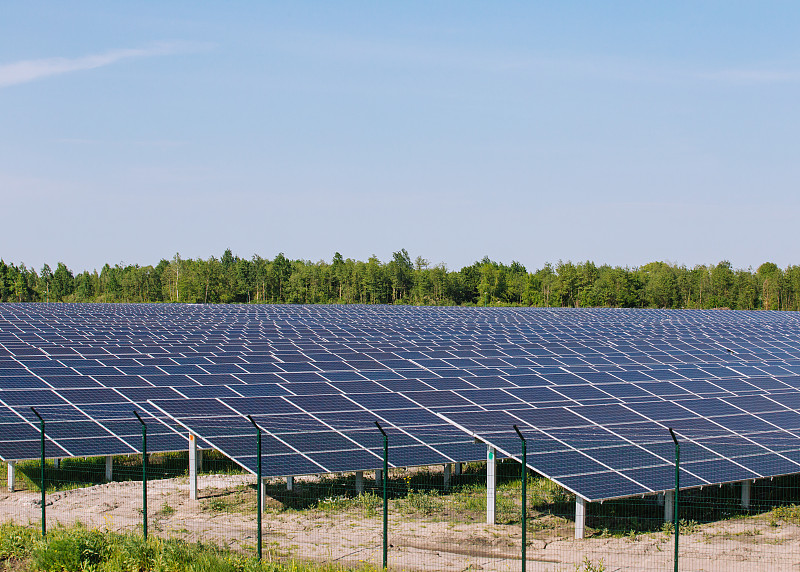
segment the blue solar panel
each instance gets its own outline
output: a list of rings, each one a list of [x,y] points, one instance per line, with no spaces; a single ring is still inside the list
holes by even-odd
[[[313,431],[321,440],[316,459],[289,447],[285,464],[269,461],[281,474],[355,469],[359,462],[372,463],[371,420],[380,419],[403,445],[394,463],[421,464],[483,458],[482,449],[471,441],[479,430],[509,449],[517,445],[509,427],[497,428],[514,420],[539,439],[532,448],[543,465],[534,467],[587,498],[606,498],[659,490],[669,472],[672,445],[665,432],[668,425],[678,430],[688,456],[687,486],[732,481],[744,475],[766,476],[796,471],[800,433],[800,317],[792,313],[700,311],[322,306],[6,305],[0,307],[0,411],[7,412],[8,435],[25,434],[21,439],[0,441],[0,456],[19,459],[30,453],[36,430],[22,411],[34,404],[65,427],[54,426],[54,448],[61,455],[111,454],[140,446],[128,410],[150,411],[156,445],[170,451],[185,447],[188,430],[226,440],[224,451],[249,469],[253,455],[244,444],[254,430],[242,416],[253,413],[274,431]],[[564,473],[575,452],[591,460],[581,474]],[[544,460],[557,451],[571,452],[552,473]],[[344,434],[351,445],[341,451],[326,449],[324,435],[332,447]],[[86,419],[104,419],[105,435]],[[84,415],[69,431],[67,417]],[[180,434],[164,423],[181,423]]]

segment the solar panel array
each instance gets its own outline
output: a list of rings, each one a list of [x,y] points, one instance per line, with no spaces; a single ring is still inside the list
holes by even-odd
[[[266,432],[263,457],[266,476],[376,469],[381,466],[382,442],[373,422],[378,419],[390,434],[392,466],[409,466],[482,459],[486,451],[472,437],[491,444],[507,455],[517,456],[520,444],[511,426],[517,423],[529,439],[529,466],[591,501],[661,491],[672,487],[673,453],[666,426],[674,427],[683,442],[684,485],[694,486],[800,472],[800,399],[800,318],[795,313],[677,310],[382,307],[370,306],[248,306],[0,304],[0,430],[0,457],[7,460],[38,456],[38,426],[29,406],[34,406],[48,421],[48,455],[56,457],[136,453],[140,446],[140,427],[131,410],[147,414],[150,451],[184,450],[189,430],[251,471],[256,467],[250,414]]]

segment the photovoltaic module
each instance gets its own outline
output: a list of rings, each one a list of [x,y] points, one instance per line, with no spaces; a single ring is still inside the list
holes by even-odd
[[[682,442],[682,485],[688,487],[800,473],[800,313],[715,310],[561,309],[379,306],[40,304],[1,304],[0,309],[0,458],[9,461],[39,456],[39,426],[31,405],[47,420],[47,456],[56,457],[136,454],[141,448],[141,427],[132,412],[138,411],[148,424],[148,451],[185,451],[190,431],[199,437],[201,446],[217,449],[253,473],[257,462],[250,414],[265,431],[262,459],[265,477],[376,469],[382,466],[382,439],[373,422],[379,421],[389,434],[391,466],[416,466],[484,459],[486,443],[515,458],[521,447],[512,425],[517,425],[528,440],[528,466],[590,501],[658,492],[673,487],[674,449],[667,428],[672,427]]]

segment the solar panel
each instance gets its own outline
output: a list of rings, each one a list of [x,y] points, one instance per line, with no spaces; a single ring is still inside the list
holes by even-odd
[[[38,431],[29,414],[31,404],[45,411],[54,428],[47,444],[53,456],[114,454],[138,451],[138,426],[131,422],[133,408],[148,415],[153,450],[183,450],[190,430],[250,470],[254,467],[253,429],[243,416],[253,414],[273,435],[268,464],[272,475],[371,469],[381,446],[372,421],[384,423],[393,439],[392,464],[399,466],[482,459],[485,452],[471,440],[474,434],[511,456],[519,445],[507,422],[514,419],[537,439],[530,466],[590,500],[669,489],[672,445],[665,428],[672,425],[686,442],[686,486],[800,472],[800,447],[793,442],[800,434],[800,318],[794,313],[714,311],[491,308],[431,308],[364,306],[251,306],[6,304],[0,306],[0,422],[6,430],[0,441],[0,458],[17,459],[38,456]]]

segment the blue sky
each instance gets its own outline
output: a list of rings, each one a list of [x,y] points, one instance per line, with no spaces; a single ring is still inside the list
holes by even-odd
[[[502,262],[520,261],[531,269],[559,259],[636,266],[658,259],[691,266],[726,259],[742,269],[769,260],[783,266],[799,263],[796,227],[799,219],[800,47],[796,31],[800,7],[796,2],[401,2],[9,2],[3,3],[0,25],[0,198],[4,213],[0,257],[39,268],[62,260],[75,271],[110,263],[151,264],[180,252],[183,257],[219,256],[228,246],[238,255],[330,260],[335,250],[347,257],[388,259],[399,248],[457,269],[487,255]]]

